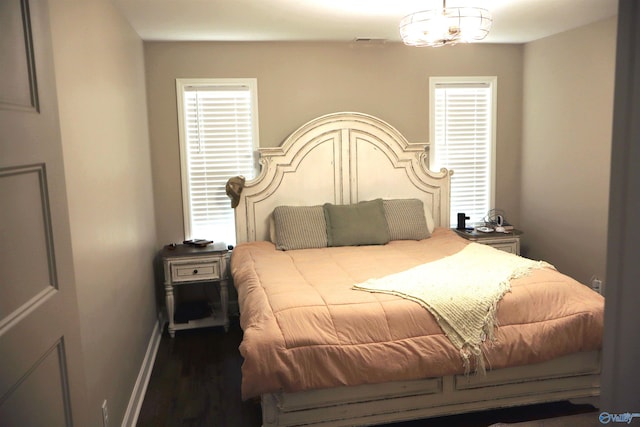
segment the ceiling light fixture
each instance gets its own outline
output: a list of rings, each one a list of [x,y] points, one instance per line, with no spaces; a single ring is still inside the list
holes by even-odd
[[[399,27],[403,42],[407,45],[421,47],[426,46],[437,47],[445,45],[453,45],[459,42],[472,42],[484,39],[489,32],[492,24],[492,17],[488,10],[474,7],[446,7],[446,0],[443,0],[442,8],[418,12],[408,15],[401,20]]]

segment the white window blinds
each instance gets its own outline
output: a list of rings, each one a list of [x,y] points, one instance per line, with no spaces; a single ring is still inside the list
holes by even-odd
[[[223,81],[219,80],[189,81],[177,79],[180,116],[183,193],[183,207],[185,219],[185,238],[190,239],[195,238],[222,241],[229,244],[235,244],[235,230],[234,213],[225,190],[225,184],[230,177],[241,175],[248,179],[254,178],[255,172],[254,152],[256,145],[257,125],[255,81]]]
[[[476,225],[481,223],[493,205],[494,169],[495,78],[464,81],[441,78],[432,78],[430,83],[431,89],[431,140],[433,144],[433,161],[436,168],[445,167],[454,171],[451,182],[451,215],[450,224],[454,227],[457,223],[457,213],[464,213],[469,216],[468,225]]]

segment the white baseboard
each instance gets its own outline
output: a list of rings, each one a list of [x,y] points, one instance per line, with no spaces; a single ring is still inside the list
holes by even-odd
[[[129,402],[121,427],[135,427],[144,398],[153,368],[161,339],[164,321],[160,315],[150,338],[145,356],[135,384]]]

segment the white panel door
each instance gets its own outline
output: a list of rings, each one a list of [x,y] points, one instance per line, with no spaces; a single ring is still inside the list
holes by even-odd
[[[78,310],[75,290],[69,225],[49,25],[46,0],[1,0],[0,5],[0,426],[85,426],[85,385],[81,357]]]

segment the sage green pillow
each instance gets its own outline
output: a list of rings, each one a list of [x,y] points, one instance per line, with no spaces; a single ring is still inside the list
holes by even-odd
[[[390,238],[385,215],[383,203],[382,199],[376,199],[371,201],[365,201],[349,205],[335,205],[328,203],[323,205],[324,213],[326,224],[328,246],[342,246],[375,245],[385,244],[389,242]]]

